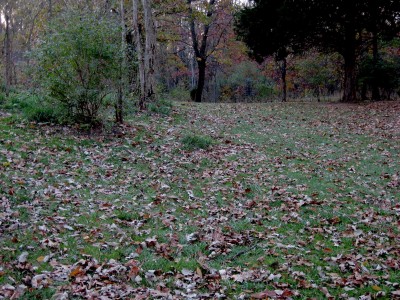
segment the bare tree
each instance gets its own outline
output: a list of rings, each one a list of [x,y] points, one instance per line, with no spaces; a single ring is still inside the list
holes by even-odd
[[[117,101],[115,105],[115,119],[117,123],[123,123],[123,104],[125,81],[124,71],[126,67],[126,36],[125,21],[124,0],[120,0],[120,4],[121,38],[121,57],[120,74],[118,92],[118,97]]]
[[[151,101],[154,100],[155,94],[155,70],[154,70],[156,50],[156,34],[154,21],[153,17],[151,4],[151,0],[142,0],[143,9],[144,13],[145,33],[145,55],[144,59],[145,63],[146,83],[145,95],[146,99]]]
[[[154,100],[155,96],[155,71],[154,73],[156,34],[151,6],[151,0],[141,0],[144,22],[140,24],[139,17],[139,0],[133,0],[133,27],[136,50],[138,61],[140,90],[139,109],[145,109],[148,102]]]
[[[6,95],[8,96],[10,91],[10,87],[12,84],[13,77],[12,66],[12,48],[11,31],[10,27],[12,10],[11,6],[7,3],[5,7],[4,13],[5,21],[5,38],[4,43],[5,43],[4,47],[5,57],[5,87]]]
[[[193,0],[187,0],[189,17],[190,27],[193,49],[195,54],[198,67],[198,77],[197,86],[195,92],[195,102],[201,102],[205,81],[206,68],[207,58],[207,44],[208,36],[211,24],[209,21],[204,23],[201,40],[199,44],[199,39],[196,32],[195,19],[192,4]],[[209,0],[208,7],[206,15],[209,20],[213,15],[214,11],[215,0]]]

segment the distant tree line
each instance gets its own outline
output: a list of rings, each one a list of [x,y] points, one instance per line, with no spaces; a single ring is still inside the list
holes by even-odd
[[[198,102],[240,102],[286,100],[295,98],[320,100],[337,97],[341,92],[343,102],[364,99],[381,100],[398,97],[400,76],[399,45],[399,1],[389,0],[369,1],[253,0],[246,5],[236,0],[5,0],[0,2],[0,37],[3,41],[1,55],[1,88],[0,103],[17,95],[21,91],[37,95],[35,104],[42,118],[55,119],[59,113],[65,121],[91,123],[99,122],[109,112],[113,110],[116,122],[122,123],[125,115],[132,110],[160,110],[159,100],[192,100]]]
[[[397,78],[397,82],[392,82],[391,88],[398,88],[398,73],[393,71],[398,66],[398,61],[389,62],[378,52],[381,44],[399,37],[400,27],[400,1],[390,0],[347,1],[343,0],[322,1],[302,0],[281,1],[277,0],[252,0],[250,5],[239,12],[236,24],[236,31],[251,50],[251,55],[259,60],[263,60],[266,56],[273,55],[281,65],[281,74],[283,85],[283,101],[286,101],[286,68],[288,56],[301,53],[313,47],[324,53],[339,53],[343,59],[343,95],[342,100],[345,102],[357,100],[357,91],[358,79],[362,80],[363,88],[362,98],[366,98],[366,90],[370,88],[373,100],[380,100],[382,89],[387,90],[388,86],[381,85],[383,76]]]

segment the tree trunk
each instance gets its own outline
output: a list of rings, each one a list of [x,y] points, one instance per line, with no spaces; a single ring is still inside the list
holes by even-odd
[[[190,60],[191,77],[191,87],[190,85],[191,90],[195,89],[196,87],[195,70],[195,58],[189,58]]]
[[[151,0],[142,0],[142,4],[144,13],[145,33],[145,58],[144,65],[145,69],[146,85],[145,93],[146,101],[154,101],[155,95],[155,72],[154,68],[156,51],[156,39],[155,26],[153,18]]]
[[[202,96],[205,83],[206,65],[207,57],[207,45],[208,35],[210,28],[211,21],[204,24],[201,42],[200,46],[196,32],[196,26],[195,26],[193,9],[191,5],[193,0],[187,0],[189,17],[190,21],[190,28],[192,43],[193,48],[197,62],[199,71],[198,76],[197,86],[195,90],[195,102],[202,102]],[[215,0],[210,0],[208,3],[208,9],[206,15],[210,20],[214,13],[213,8],[214,10]]]
[[[146,109],[145,93],[146,91],[145,73],[144,62],[143,51],[142,40],[141,35],[142,35],[138,17],[138,6],[139,0],[133,0],[133,31],[136,48],[136,51],[138,59],[138,67],[140,90],[139,101],[138,105],[140,110]]]
[[[11,46],[10,25],[10,21],[11,9],[7,3],[5,10],[5,21],[6,25],[5,32],[5,91],[7,96],[9,96],[10,88],[10,87],[12,83],[12,65]]]
[[[286,78],[287,70],[287,61],[286,57],[282,59],[281,71],[282,89],[282,102],[286,102],[287,100],[287,82]]]
[[[372,100],[377,101],[381,100],[380,97],[380,93],[376,78],[379,61],[378,44],[378,36],[376,28],[373,33],[372,41],[373,51],[373,60],[374,72],[375,74],[374,79],[372,83]]]
[[[119,84],[117,101],[115,105],[115,114],[116,122],[122,124],[123,122],[123,111],[124,85],[125,87],[124,80],[125,78],[124,73],[126,66],[126,37],[125,22],[124,5],[124,1],[120,0],[120,12],[122,32],[121,33],[121,55],[122,55],[121,59]]]
[[[356,93],[357,86],[356,77],[356,58],[355,53],[348,53],[350,54],[344,56],[344,76],[343,95],[342,102],[353,102],[357,100]]]
[[[357,47],[360,41],[357,38],[357,33],[355,29],[354,20],[352,22],[346,29],[345,36],[345,42],[344,47],[342,53],[344,60],[344,74],[343,95],[342,102],[355,102],[357,99],[357,62]]]
[[[199,70],[197,86],[195,97],[195,102],[201,102],[202,100],[202,95],[205,83],[206,64],[207,63],[203,60],[198,60],[198,72]]]

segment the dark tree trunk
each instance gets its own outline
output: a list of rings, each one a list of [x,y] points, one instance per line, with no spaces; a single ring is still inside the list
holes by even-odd
[[[193,49],[196,57],[199,71],[198,75],[198,79],[195,96],[195,102],[202,102],[202,95],[205,83],[206,65],[207,57],[207,43],[208,35],[210,28],[210,24],[208,23],[204,24],[202,36],[200,45],[196,32],[196,25],[195,27],[193,8],[192,10],[191,4],[193,0],[187,0],[188,7],[188,11],[190,18],[190,29]],[[215,0],[209,0],[208,4],[209,6],[206,16],[209,20],[213,15],[214,11],[213,10],[215,4]]]
[[[356,70],[355,57],[350,57],[346,58],[345,56],[344,77],[343,95],[342,102],[352,102],[356,101]]]
[[[202,100],[202,95],[205,83],[206,64],[205,60],[202,60],[202,59],[198,61],[198,70],[199,72],[198,77],[198,81],[195,96],[195,102],[201,102]]]
[[[123,108],[124,96],[125,80],[125,76],[124,72],[126,67],[126,34],[125,23],[124,4],[123,0],[120,0],[120,19],[122,31],[121,34],[121,49],[122,57],[120,63],[120,74],[118,92],[118,96],[117,100],[115,104],[115,119],[116,123],[123,124]]]
[[[344,76],[343,93],[342,102],[353,102],[357,100],[356,89],[357,91],[356,56],[356,44],[354,37],[348,39],[349,42],[346,47],[343,55],[344,59]]]
[[[283,58],[281,67],[281,71],[282,89],[282,102],[286,102],[287,100],[287,82],[286,78],[287,70],[287,59],[285,58]]]
[[[142,34],[140,29],[139,18],[139,6],[140,0],[133,0],[132,3],[133,28],[134,37],[138,64],[138,70],[140,89],[139,97],[139,101],[138,105],[140,110],[146,110],[146,100],[145,96],[146,88],[146,79],[144,61],[144,51],[142,43]]]
[[[379,60],[378,45],[378,35],[376,31],[377,30],[374,30],[373,35],[372,45],[373,47],[373,63],[375,76],[374,77],[375,80],[373,80],[372,85],[372,100],[378,101],[381,97],[380,96],[379,86],[378,86],[376,78]]]
[[[355,102],[357,99],[357,51],[360,41],[357,37],[359,34],[355,29],[354,19],[345,29],[345,34],[344,47],[342,53],[344,60],[344,74],[343,93],[342,102]]]

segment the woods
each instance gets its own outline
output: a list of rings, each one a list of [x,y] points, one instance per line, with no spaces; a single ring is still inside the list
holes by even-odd
[[[231,0],[0,0],[0,205],[0,299],[172,299],[176,300],[233,299],[274,299],[281,300],[324,299],[363,300],[400,298],[400,14],[400,1]]]
[[[105,1],[32,1],[2,1],[1,33],[3,37],[2,66],[4,92],[7,97],[11,91],[18,93],[29,93],[43,99],[42,106],[49,110],[54,106],[67,119],[76,113],[70,102],[77,101],[86,108],[73,117],[75,123],[80,117],[84,123],[100,117],[110,103],[115,109],[115,120],[121,124],[126,110],[136,106],[141,110],[160,100],[193,100],[197,102],[249,102],[282,100],[326,99],[346,101],[395,99],[399,98],[399,57],[398,52],[399,36],[399,5],[396,1],[386,0],[370,2],[315,2],[305,0],[293,2],[269,1],[251,1],[247,3],[227,0],[205,1]],[[110,33],[92,28],[93,36],[104,35],[101,47],[115,50],[108,61],[93,52],[81,54],[81,60],[90,60],[91,53],[100,60],[97,65],[87,68],[91,63],[87,61],[86,71],[77,65],[77,75],[67,74],[69,80],[78,80],[86,91],[82,101],[74,97],[66,106],[66,99],[72,97],[58,94],[48,83],[48,76],[40,76],[40,62],[53,59],[53,63],[63,64],[63,56],[53,57],[58,50],[57,37],[65,31],[87,27],[86,18],[102,19],[111,29]],[[320,77],[318,82],[308,76],[308,65],[303,64],[302,60],[313,59],[315,53],[322,59],[314,66],[319,74],[331,74],[330,78]],[[91,34],[80,37],[81,31],[71,36],[70,44],[92,44]],[[86,82],[82,77],[96,69],[105,71],[103,79],[97,78]],[[64,65],[57,72],[62,81],[58,83],[61,89],[66,82]],[[336,65],[322,63],[339,54]],[[252,76],[242,72],[251,65]],[[53,45],[45,44],[53,38]],[[97,97],[96,104],[89,97]]]

